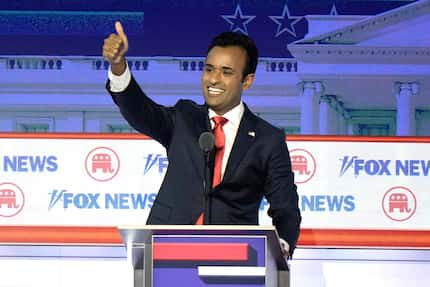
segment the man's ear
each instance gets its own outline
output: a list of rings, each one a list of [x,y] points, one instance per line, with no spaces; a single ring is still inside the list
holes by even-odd
[[[246,90],[251,87],[253,83],[255,78],[255,74],[253,73],[251,74],[246,75],[244,79],[243,80],[243,85],[242,83],[243,89],[244,90]]]

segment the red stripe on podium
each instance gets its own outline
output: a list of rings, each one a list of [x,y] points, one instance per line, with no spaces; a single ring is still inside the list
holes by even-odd
[[[153,259],[156,260],[185,261],[219,261],[248,261],[248,244],[244,243],[154,243],[153,248]]]

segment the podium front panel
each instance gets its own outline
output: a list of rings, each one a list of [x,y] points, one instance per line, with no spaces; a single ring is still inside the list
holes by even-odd
[[[234,286],[249,287],[258,287],[266,286],[267,241],[265,236],[223,236],[211,235],[207,236],[201,235],[192,236],[162,235],[154,235],[152,239],[152,252],[153,260],[152,287],[178,286],[201,287],[207,286],[216,287],[230,287]]]

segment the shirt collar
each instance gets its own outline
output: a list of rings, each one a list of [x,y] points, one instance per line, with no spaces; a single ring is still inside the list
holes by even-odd
[[[232,124],[237,127],[239,126],[241,119],[244,113],[244,105],[242,101],[240,101],[240,103],[235,107],[223,115],[222,116],[227,119],[229,124]],[[208,110],[209,118],[211,119],[216,116],[220,116],[210,108]],[[212,120],[210,124],[213,124]]]

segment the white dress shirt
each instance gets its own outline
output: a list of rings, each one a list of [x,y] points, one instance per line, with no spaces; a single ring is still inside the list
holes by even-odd
[[[110,81],[110,90],[113,92],[117,93],[122,92],[126,89],[129,84],[131,80],[131,73],[128,67],[127,62],[126,65],[126,69],[123,74],[122,74],[118,76],[112,73],[111,68],[109,68],[108,73],[108,77]]]
[[[225,148],[222,163],[221,180],[224,174],[225,170],[236,136],[240,122],[244,112],[244,106],[241,101],[237,106],[223,115],[221,116],[229,120],[224,124],[223,129],[225,136],[226,141],[225,142]],[[214,129],[214,122],[212,118],[219,115],[209,107],[209,117],[211,120],[211,128]]]

